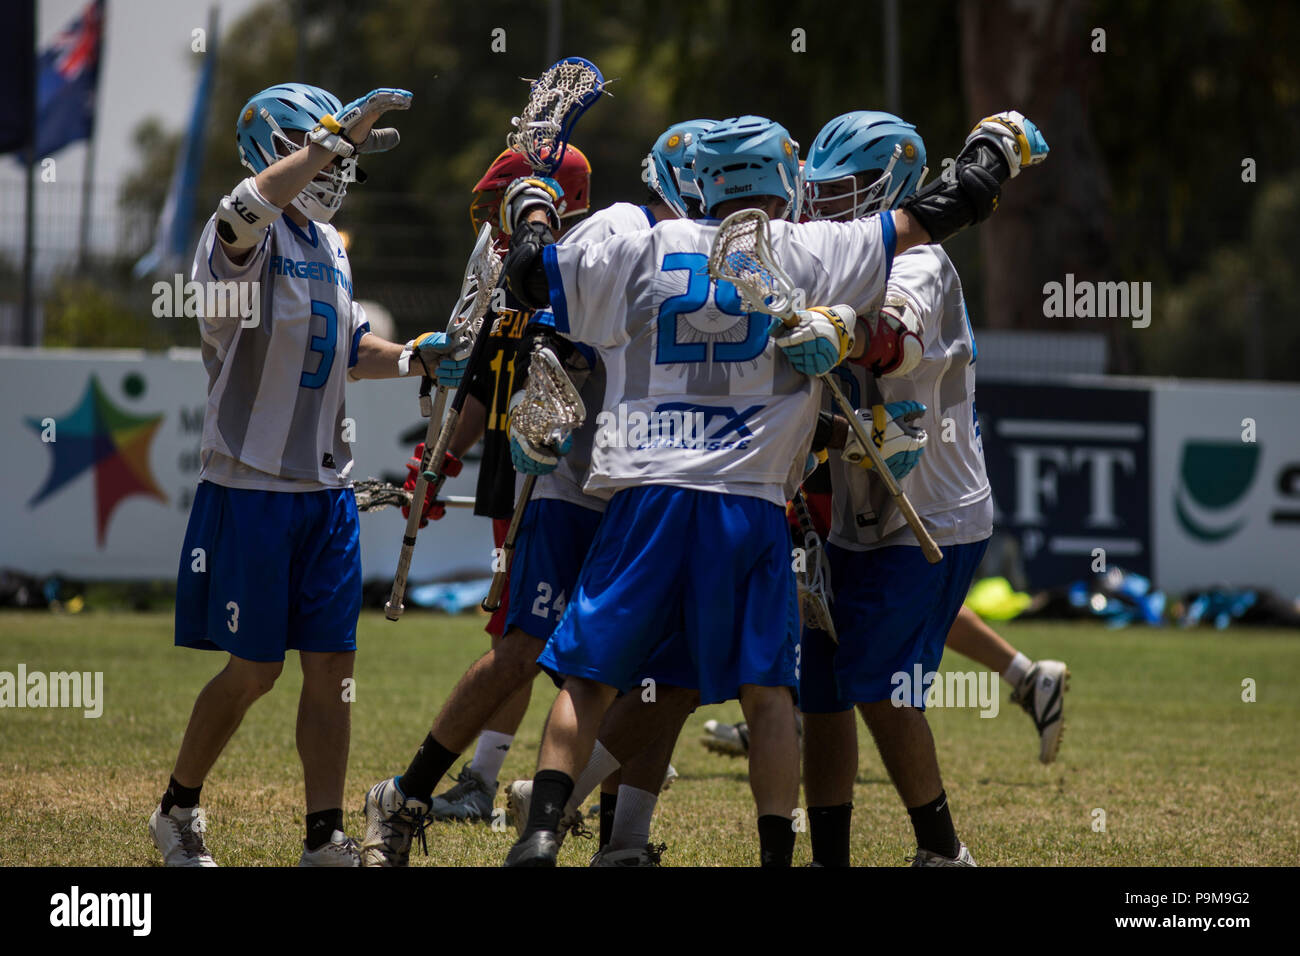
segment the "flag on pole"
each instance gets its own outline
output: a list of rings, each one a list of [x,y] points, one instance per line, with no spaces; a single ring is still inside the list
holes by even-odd
[[[18,0],[6,13],[6,28],[0,35],[0,88],[6,92],[0,99],[0,154],[26,150],[30,145],[31,138],[35,67],[35,53],[32,38],[35,32],[35,0]]]
[[[89,138],[93,133],[95,106],[103,33],[104,0],[92,0],[75,20],[55,37],[50,47],[39,55],[37,66],[36,157],[46,157],[72,142]]]
[[[192,223],[196,190],[202,166],[204,134],[208,117],[217,53],[218,21],[217,8],[210,9],[207,34],[208,47],[196,89],[189,126],[179,152],[167,196],[157,224],[153,246],[136,264],[133,271],[137,278],[154,272],[168,273],[180,270],[188,260],[190,252],[190,227]]]

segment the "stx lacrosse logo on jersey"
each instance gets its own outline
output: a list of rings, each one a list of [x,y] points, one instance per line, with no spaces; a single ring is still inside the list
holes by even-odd
[[[626,403],[619,403],[616,411],[604,410],[597,415],[596,445],[602,448],[627,448],[637,450],[664,448],[705,451],[744,450],[754,437],[746,422],[765,407],[760,403],[737,410],[734,406],[709,405],[689,402],[667,402],[658,405],[651,411],[629,410]]]

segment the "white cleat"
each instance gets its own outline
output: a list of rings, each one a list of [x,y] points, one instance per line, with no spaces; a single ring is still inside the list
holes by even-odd
[[[675,767],[670,763],[667,768],[664,779],[661,785],[660,793],[667,791],[679,776],[679,774]]]
[[[533,780],[515,780],[507,789],[507,819],[512,822],[521,839],[527,826],[530,811]],[[583,824],[581,808],[561,818],[556,836],[561,845],[567,833],[572,832],[577,836],[588,837],[592,834]]]
[[[915,857],[909,858],[912,867],[973,867],[977,866],[966,845],[962,842],[958,856],[954,859],[946,857],[936,853],[918,848]]]
[[[590,867],[643,867],[648,866],[657,867],[661,865],[661,857],[667,844],[648,844],[641,848],[614,850],[603,847],[593,856],[589,864]]]
[[[1056,760],[1064,730],[1063,697],[1069,686],[1069,669],[1063,661],[1043,660],[1033,664],[1011,696],[1011,701],[1020,705],[1033,720],[1040,736],[1040,763],[1049,764]]]
[[[163,856],[165,867],[217,867],[204,842],[204,834],[207,828],[205,811],[200,807],[186,808],[174,807],[164,815],[159,804],[150,817],[148,828],[154,843]]]
[[[298,866],[303,867],[335,867],[354,868],[361,867],[360,849],[355,841],[339,830],[334,830],[330,840],[315,850],[307,850],[305,844]]]
[[[394,777],[375,784],[367,794],[365,800],[366,831],[361,847],[361,864],[366,867],[406,867],[409,862],[409,855],[414,835],[418,834],[426,853],[424,830],[428,823],[429,805],[422,801],[405,796],[398,787]]]
[[[702,743],[710,751],[728,756],[742,757],[747,755],[749,739],[747,723],[725,724],[713,719],[705,722]]]

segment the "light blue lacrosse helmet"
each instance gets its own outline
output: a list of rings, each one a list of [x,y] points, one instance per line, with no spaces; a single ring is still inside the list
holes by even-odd
[[[759,116],[748,115],[721,121],[698,139],[693,167],[705,212],[710,213],[719,204],[728,200],[756,196],[774,196],[786,200],[787,204],[783,217],[797,220],[802,195],[799,164],[799,145],[779,123]]]
[[[270,87],[254,95],[241,110],[236,129],[237,144],[241,162],[255,174],[303,147],[292,142],[285,134],[290,131],[308,132],[316,126],[325,114],[336,115],[342,110],[342,103],[334,95],[318,87],[300,83],[286,83]],[[356,180],[357,166],[355,156],[330,163],[291,203],[310,219],[328,222],[340,206],[348,184]]]
[[[810,219],[854,219],[896,207],[918,189],[927,171],[925,146],[915,127],[892,114],[878,111],[854,111],[837,117],[826,124],[815,138],[803,169],[805,209]],[[859,184],[855,176],[869,173],[870,182],[864,186]],[[844,206],[840,210],[827,207]]]
[[[717,126],[717,120],[698,119],[678,123],[671,126],[658,138],[643,162],[644,174],[648,187],[682,218],[696,218],[702,199],[691,164],[694,158],[699,137]],[[695,211],[688,204],[687,200],[694,200]]]

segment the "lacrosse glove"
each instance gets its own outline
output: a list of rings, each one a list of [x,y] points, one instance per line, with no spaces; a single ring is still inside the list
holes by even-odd
[[[427,483],[419,528],[424,528],[430,520],[440,520],[445,514],[445,505],[437,497],[444,477],[455,477],[461,472],[462,466],[461,460],[448,451],[444,456],[440,481]],[[407,463],[407,476],[403,486],[405,491],[414,492],[420,473],[426,446],[421,441],[414,449],[413,456]],[[411,505],[404,505],[401,510],[404,518],[409,518]]]
[[[573,443],[572,434],[567,435],[557,450],[549,446],[535,444],[516,432],[514,425],[514,412],[524,400],[524,392],[519,392],[510,401],[507,425],[512,463],[517,471],[523,474],[540,476],[550,473],[558,467],[559,457],[567,454],[571,450]]]
[[[440,387],[458,388],[467,368],[471,349],[459,341],[449,338],[446,332],[425,333],[417,337],[410,346],[423,364],[427,374],[431,370]]]
[[[855,413],[871,437],[887,467],[896,480],[902,480],[919,462],[928,438],[925,430],[913,424],[925,413],[925,404],[910,400],[875,405],[868,409],[860,409]],[[871,470],[874,464],[859,440],[856,430],[850,428],[842,454],[844,460]]]
[[[819,376],[828,372],[842,361],[853,348],[853,331],[857,315],[849,305],[838,305],[831,308],[819,307],[797,312],[798,323],[791,327],[786,327],[780,318],[774,318],[768,332],[778,347],[782,349],[796,370],[811,377]]]

